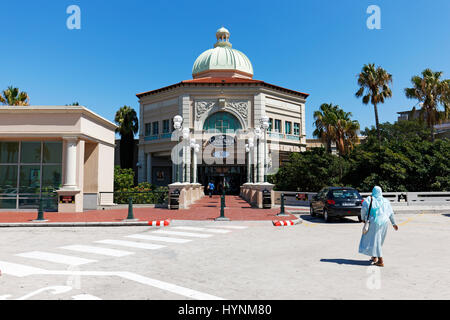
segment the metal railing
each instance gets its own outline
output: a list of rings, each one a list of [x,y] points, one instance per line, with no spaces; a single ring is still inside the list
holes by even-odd
[[[168,200],[168,191],[115,191],[113,192],[99,192],[99,201],[98,205],[128,204],[131,197],[131,199],[133,204],[165,204]]]
[[[383,192],[383,196],[392,203],[398,205],[450,205],[450,192]],[[303,192],[281,191],[275,191],[275,203],[280,205],[280,196],[282,192],[285,196],[285,204],[290,205],[309,206],[313,196],[317,194],[313,192]],[[372,194],[371,192],[360,192],[360,195],[364,198]]]
[[[0,193],[0,209],[9,209],[13,210],[20,209],[39,209],[39,202],[42,201],[42,206],[45,211],[57,211],[58,207],[58,196],[56,192],[42,192],[41,194],[37,193]]]

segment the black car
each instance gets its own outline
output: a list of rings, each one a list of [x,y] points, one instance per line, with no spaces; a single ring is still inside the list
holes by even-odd
[[[316,195],[313,198],[310,205],[310,213],[313,217],[320,213],[322,215],[327,223],[334,217],[357,216],[359,221],[361,222],[361,207],[363,199],[357,190],[353,188],[341,187],[328,187],[323,189]]]

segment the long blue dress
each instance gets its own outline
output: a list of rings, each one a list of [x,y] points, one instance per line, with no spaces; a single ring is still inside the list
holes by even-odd
[[[373,198],[372,207],[369,218],[369,229],[367,233],[362,235],[359,246],[359,253],[361,253],[373,257],[383,257],[382,248],[387,232],[388,225],[388,221],[395,225],[394,213],[390,202],[382,196],[382,192],[380,187],[375,187],[372,192],[372,196],[366,198],[363,203],[361,211],[361,216],[364,221],[367,220],[368,211],[371,199]]]

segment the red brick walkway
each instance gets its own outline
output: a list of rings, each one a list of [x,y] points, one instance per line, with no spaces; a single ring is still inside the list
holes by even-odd
[[[198,201],[188,209],[182,210],[170,210],[163,208],[133,208],[134,217],[142,221],[170,219],[177,220],[213,220],[220,215],[220,196],[215,195],[211,199],[207,196]],[[279,208],[271,209],[261,209],[253,208],[245,201],[237,196],[226,196],[226,201],[225,216],[231,220],[291,220],[297,218],[292,215],[281,217],[275,216],[280,210]],[[114,222],[121,221],[127,217],[128,209],[109,209],[107,210],[91,210],[80,213],[68,213],[46,212],[43,217],[50,222]],[[37,218],[37,210],[34,212],[0,212],[0,223],[6,223],[29,222]]]

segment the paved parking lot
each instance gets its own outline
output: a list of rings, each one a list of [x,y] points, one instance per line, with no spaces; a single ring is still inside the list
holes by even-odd
[[[245,222],[175,221],[171,226],[163,228],[139,227],[29,228],[0,228],[0,298],[5,299],[301,299],[450,299],[450,258],[447,247],[450,242],[450,214],[404,214],[396,216],[399,232],[389,229],[384,248],[385,268],[369,266],[367,257],[357,253],[362,225],[354,217],[328,224],[320,218],[312,218],[304,213],[299,213],[304,223],[288,227],[273,227],[269,221]]]

